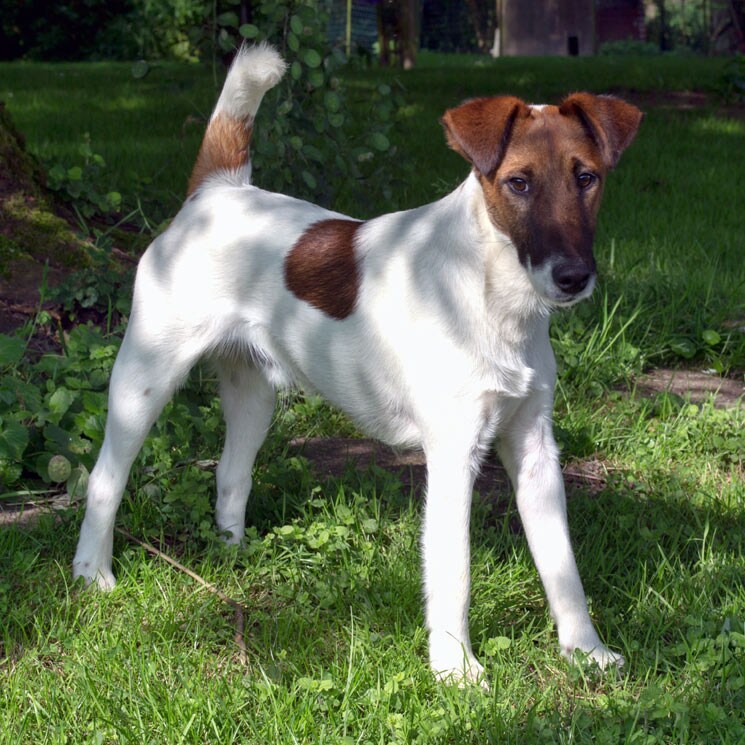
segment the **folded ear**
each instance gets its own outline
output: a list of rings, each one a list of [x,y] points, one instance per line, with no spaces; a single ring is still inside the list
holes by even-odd
[[[564,99],[559,108],[560,115],[578,117],[591,139],[595,141],[608,167],[613,168],[617,163],[621,154],[633,141],[644,114],[636,107],[622,100],[609,96],[597,96],[587,93],[575,93]]]
[[[496,170],[503,158],[516,118],[528,115],[528,108],[524,102],[513,97],[474,98],[455,108],[447,110],[441,120],[444,127],[449,146],[474,165],[481,174],[487,175]]]

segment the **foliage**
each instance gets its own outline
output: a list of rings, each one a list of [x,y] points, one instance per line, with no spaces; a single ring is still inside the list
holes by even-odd
[[[90,141],[90,136],[86,134],[78,151],[82,159],[82,164],[66,167],[59,163],[52,164],[47,170],[47,186],[53,191],[57,192],[63,200],[72,205],[83,218],[90,218],[96,215],[107,216],[118,211],[121,206],[121,194],[116,191],[106,191],[102,181],[106,163],[101,155],[93,152]]]
[[[137,56],[149,59],[170,58],[186,61],[195,61],[204,55],[209,56],[213,51],[214,24],[213,11],[217,0],[130,0],[132,7],[130,18],[130,29],[137,51]]]
[[[719,89],[720,94],[729,102],[745,102],[745,54],[738,54],[731,58],[722,74]]]
[[[225,50],[234,47],[236,34],[253,42],[268,40],[278,45],[289,66],[288,73],[265,105],[269,110],[255,130],[252,142],[252,160],[256,182],[264,188],[291,194],[343,210],[347,207],[363,213],[368,202],[382,200],[393,207],[395,193],[392,160],[399,154],[391,139],[394,116],[402,101],[391,85],[381,84],[353,101],[350,89],[344,86],[339,76],[346,59],[340,49],[328,49],[326,16],[312,0],[267,0],[254,7],[254,23],[238,26],[238,15],[228,13],[221,15],[220,43]],[[353,110],[356,121],[349,116]]]
[[[82,59],[104,56],[120,57],[126,47],[126,36],[121,35],[121,18],[127,15],[131,8],[130,0],[68,0],[64,2],[43,4],[35,0],[0,0],[0,59],[14,59],[21,57],[35,59],[58,60]]]
[[[26,346],[23,337],[0,335],[0,419],[4,436],[0,444],[0,472],[5,489],[18,485],[24,472],[33,474],[46,484],[64,482],[70,492],[80,495],[80,484],[84,483],[102,440],[106,403],[106,387],[118,344],[118,339],[105,339],[99,330],[80,325],[67,336],[64,353],[44,355],[35,365],[21,365]]]

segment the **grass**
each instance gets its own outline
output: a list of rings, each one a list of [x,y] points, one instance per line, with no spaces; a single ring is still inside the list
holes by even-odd
[[[649,108],[640,135],[609,182],[597,242],[602,283],[593,300],[557,317],[552,332],[561,370],[557,399],[557,433],[566,460],[593,459],[601,464],[600,489],[574,488],[569,501],[570,522],[580,570],[600,634],[629,661],[623,675],[603,677],[561,660],[543,594],[508,495],[483,493],[474,499],[471,639],[490,676],[490,692],[437,686],[426,669],[419,573],[420,499],[393,476],[374,468],[321,480],[286,445],[294,435],[350,433],[350,424],[313,398],[285,399],[257,466],[246,543],[240,550],[223,547],[212,528],[213,469],[201,462],[220,453],[220,413],[209,381],[192,380],[161,418],[134,469],[118,522],[130,532],[159,546],[245,607],[245,655],[235,640],[234,609],[119,534],[114,545],[118,587],[108,595],[83,592],[69,580],[80,515],[78,508],[47,515],[28,527],[0,527],[0,742],[495,743],[739,743],[745,741],[745,560],[744,409],[691,403],[668,393],[651,398],[635,394],[634,383],[645,366],[674,363],[717,368],[741,376],[745,366],[745,265],[742,261],[745,121],[714,107],[706,109]],[[205,115],[214,96],[211,70],[165,65],[136,81],[125,65],[0,65],[0,93],[35,153],[72,163],[85,131],[106,160],[111,186],[165,214],[176,209],[201,133],[188,119]],[[464,164],[443,145],[437,117],[463,97],[503,89],[534,100],[557,100],[567,89],[715,90],[722,67],[720,60],[678,59],[487,60],[424,55],[419,69],[403,77],[407,104],[399,116],[400,148],[413,165],[402,173],[396,207],[412,206],[442,195],[464,175]],[[65,353],[35,361],[0,350],[2,418],[26,406],[25,425],[43,434],[42,444],[71,429],[93,448],[78,457],[89,464],[100,441],[105,381],[119,335],[80,329],[69,336]],[[393,72],[350,73],[348,84],[361,93]],[[358,214],[384,211],[392,205],[358,205]]]

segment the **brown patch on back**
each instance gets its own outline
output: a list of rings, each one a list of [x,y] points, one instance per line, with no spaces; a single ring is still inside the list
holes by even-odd
[[[285,261],[285,285],[295,296],[332,317],[341,320],[350,315],[355,308],[359,287],[359,273],[354,244],[356,234],[363,222],[343,219],[329,219],[314,223],[300,236],[287,255]]]
[[[209,175],[218,170],[236,170],[246,165],[249,159],[248,147],[251,139],[253,119],[242,120],[223,114],[219,114],[209,121],[187,188],[187,196],[190,196]]]

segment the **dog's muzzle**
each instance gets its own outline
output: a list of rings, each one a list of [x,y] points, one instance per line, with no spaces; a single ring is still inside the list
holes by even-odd
[[[551,271],[551,277],[556,287],[564,294],[571,297],[579,295],[587,288],[594,275],[594,271],[583,262],[563,262],[555,265]]]

